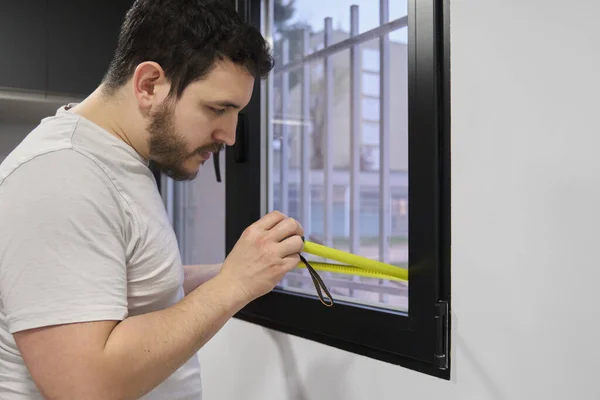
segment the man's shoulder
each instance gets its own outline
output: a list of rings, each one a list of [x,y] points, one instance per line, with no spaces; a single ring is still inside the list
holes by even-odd
[[[56,222],[77,221],[82,224],[99,224],[108,219],[118,232],[129,232],[129,224],[137,221],[130,205],[119,191],[101,166],[89,157],[73,148],[67,147],[35,152],[34,156],[29,155],[23,159],[7,160],[9,164],[0,166],[0,226],[11,219],[10,214],[27,215],[36,226],[52,221]],[[20,229],[30,229],[32,225],[25,224]],[[21,153],[17,152],[15,157]]]
[[[33,163],[46,168],[60,167],[62,163],[56,163],[57,153],[63,154],[67,151],[72,150],[72,143],[71,139],[76,126],[76,121],[68,119],[56,117],[50,117],[45,119],[31,131],[24,138],[8,155],[0,165],[0,185],[9,177],[24,166],[28,164]],[[72,157],[70,161],[74,162],[77,157]]]
[[[0,203],[9,204],[13,207],[19,207],[26,201],[33,205],[62,202],[78,208],[84,202],[102,203],[106,206],[112,206],[121,209],[124,205],[121,197],[110,178],[99,164],[87,155],[72,148],[66,147],[33,152],[17,152],[0,166]]]
[[[34,196],[42,197],[49,196],[60,198],[68,202],[86,199],[97,203],[103,201],[105,205],[109,204],[127,213],[138,214],[136,202],[148,198],[147,193],[156,188],[151,185],[153,177],[147,165],[124,143],[99,127],[74,113],[63,111],[52,117],[47,118],[26,136],[24,140],[12,151],[0,165],[0,197],[16,206],[22,198]]]
[[[110,180],[115,180],[115,174],[110,170],[117,170],[124,171],[123,165],[131,155],[118,150],[118,146],[122,144],[108,133],[95,126],[76,114],[65,111],[60,111],[54,116],[45,118],[38,126],[28,133],[24,140],[12,151],[0,165],[0,185],[12,175],[19,171],[19,175],[26,175],[24,171],[36,171],[29,179],[34,179],[52,173],[65,173],[69,176],[88,174],[94,172],[103,174]]]
[[[69,146],[59,145],[40,148],[23,143],[7,156],[0,166],[0,187],[10,181],[21,181],[26,184],[31,184],[41,180],[47,181],[54,179],[88,179],[90,184],[94,183],[93,175],[102,180],[103,168],[91,157],[87,154]]]

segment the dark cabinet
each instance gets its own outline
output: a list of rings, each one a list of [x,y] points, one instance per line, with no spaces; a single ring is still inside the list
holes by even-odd
[[[47,70],[46,53],[46,18],[47,4],[45,0],[0,0],[0,87],[7,87],[23,89],[44,91],[46,87],[46,74]]]
[[[127,11],[133,2],[132,0],[114,0],[92,1],[70,0],[48,0],[48,35],[47,39],[48,59],[48,71],[47,90],[52,93],[87,95],[99,85],[105,73],[117,44],[118,36],[121,25]]]
[[[72,0],[0,0],[0,86],[20,90],[32,90],[81,97],[86,96],[98,86],[104,75],[115,50],[121,24],[133,0],[112,0],[94,1]]]

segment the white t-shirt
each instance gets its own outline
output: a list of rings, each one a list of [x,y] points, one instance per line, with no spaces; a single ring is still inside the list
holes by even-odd
[[[0,165],[0,398],[4,400],[42,399],[15,344],[12,334],[21,330],[58,324],[100,320],[122,320],[127,317],[167,308],[183,298],[183,269],[176,238],[147,162],[131,147],[95,124],[63,107],[54,116],[44,119]],[[200,400],[202,388],[199,362],[196,356],[192,358],[143,400]]]

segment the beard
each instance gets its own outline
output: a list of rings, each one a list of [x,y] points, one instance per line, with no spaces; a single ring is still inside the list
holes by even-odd
[[[185,163],[188,159],[198,155],[198,154],[208,152],[212,153],[221,151],[225,145],[215,142],[202,146],[198,148],[190,154],[187,149],[188,148],[183,137],[176,132],[174,121],[174,107],[166,101],[151,115],[151,120],[147,128],[149,135],[148,143],[149,147],[149,158],[162,173],[177,181],[193,180],[197,176],[198,170],[190,171],[185,168]]]

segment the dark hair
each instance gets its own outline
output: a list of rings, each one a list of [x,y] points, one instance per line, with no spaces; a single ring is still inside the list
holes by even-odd
[[[127,13],[121,28],[115,53],[103,81],[106,92],[110,95],[129,80],[138,64],[145,61],[153,61],[160,64],[172,85],[170,94],[180,98],[185,88],[191,83],[204,77],[214,66],[217,61],[227,59],[247,69],[252,76],[263,78],[267,76],[273,67],[273,59],[270,53],[270,47],[258,30],[242,20],[238,13],[223,0],[136,0]]]

